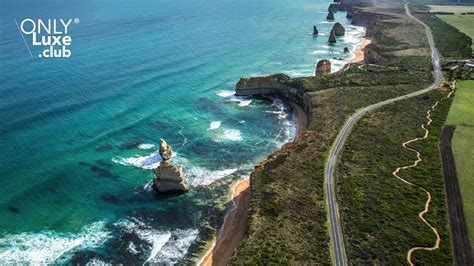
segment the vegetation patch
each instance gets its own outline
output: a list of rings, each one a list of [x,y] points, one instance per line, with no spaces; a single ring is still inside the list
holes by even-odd
[[[461,31],[445,22],[433,14],[428,13],[428,7],[424,6],[411,6],[414,15],[428,25],[431,29],[435,42],[437,48],[443,57],[449,58],[460,59],[469,58],[471,55],[471,48],[472,42],[471,38]]]
[[[474,12],[473,14],[469,14],[443,15],[438,15],[439,19],[440,18],[447,23],[456,28],[468,36],[472,39],[474,38]],[[471,51],[473,47],[471,43]],[[472,8],[474,9],[474,5]]]
[[[337,168],[338,199],[349,261],[355,264],[390,264],[399,265],[407,263],[407,251],[414,246],[432,246],[436,238],[433,232],[419,219],[418,214],[424,207],[427,195],[419,188],[405,184],[393,176],[392,172],[398,167],[412,164],[416,159],[416,154],[407,150],[401,146],[402,142],[425,135],[420,125],[426,123],[426,113],[436,101],[447,95],[446,92],[437,91],[387,106],[365,117],[356,125],[344,147],[341,160]],[[441,249],[431,252],[420,251],[414,253],[412,259],[415,264],[430,265],[452,265],[451,244],[447,218],[442,170],[438,152],[438,141],[441,130],[450,102],[447,100],[440,103],[432,114],[433,122],[428,128],[430,133],[428,138],[409,145],[422,153],[423,160],[417,167],[402,170],[399,175],[409,181],[427,189],[432,195],[430,210],[425,216],[432,225],[436,227],[441,237]]]

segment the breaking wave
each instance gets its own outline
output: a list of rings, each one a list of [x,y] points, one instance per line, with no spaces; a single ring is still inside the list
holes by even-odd
[[[212,130],[217,129],[221,126],[221,122],[219,121],[214,121],[210,123],[210,128],[209,126],[208,130]]]
[[[133,241],[129,241],[127,251],[133,254],[141,254],[145,260],[145,263],[165,265],[175,264],[176,263],[185,256],[189,247],[196,238],[198,234],[198,229],[158,230],[135,218],[123,219],[115,223],[113,225],[128,233],[137,236],[141,241],[145,242],[145,246],[143,243],[136,243]]]
[[[147,150],[152,148],[156,146],[153,144],[149,144],[143,143],[145,144],[141,144],[137,146],[139,150],[140,149]]]
[[[110,232],[105,230],[105,222],[96,222],[82,228],[79,233],[62,233],[51,231],[44,231],[37,233],[24,233],[12,235],[8,235],[0,239],[0,262],[3,264],[47,264],[58,263],[58,260],[69,259],[67,254],[71,254],[71,251],[86,250],[93,249],[101,246],[111,237]]]

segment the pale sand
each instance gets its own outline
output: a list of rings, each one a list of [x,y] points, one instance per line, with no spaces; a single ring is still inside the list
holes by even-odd
[[[198,265],[206,266],[217,265],[219,266],[226,265],[232,255],[242,239],[246,231],[249,204],[250,200],[250,180],[246,179],[238,182],[232,187],[232,194],[233,208],[229,211],[225,217],[223,225],[218,235],[217,240],[213,243],[211,247],[198,263]],[[296,133],[297,137],[301,136],[305,131],[307,126],[307,116],[303,109],[297,104],[291,101],[288,102],[293,109],[296,121]]]
[[[237,182],[233,187],[232,194],[233,208],[229,211],[224,220],[224,223],[216,241],[200,262],[199,265],[209,266],[212,265],[226,265],[235,250],[242,239],[245,233],[248,214],[248,208],[250,197],[250,181],[248,179]]]
[[[355,57],[349,62],[353,63],[360,62],[364,60],[364,53],[363,49],[369,44],[371,43],[371,40],[367,38],[364,38],[357,46],[354,52],[355,53]]]

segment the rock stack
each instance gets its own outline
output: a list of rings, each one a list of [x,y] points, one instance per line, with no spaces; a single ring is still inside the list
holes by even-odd
[[[339,5],[337,4],[330,4],[328,8],[328,11],[337,12],[338,10]]]
[[[333,27],[332,29],[334,32],[335,36],[344,36],[345,34],[345,30],[343,26],[338,22],[336,22]]]
[[[330,10],[327,16],[327,20],[334,20],[334,12],[331,10]]]
[[[321,60],[317,63],[315,75],[317,76],[326,75],[331,73],[331,64],[329,60],[325,59]]]
[[[328,44],[333,44],[337,42],[336,39],[335,35],[334,30],[331,30],[328,41],[330,43]]]
[[[173,154],[172,148],[161,138],[159,153],[162,158],[159,166],[155,169],[155,173],[156,177],[153,181],[153,188],[156,192],[160,193],[173,192],[185,192],[189,190],[189,186],[188,185],[183,178],[182,165],[174,166],[169,162]]]
[[[343,53],[344,52],[345,53],[349,53],[349,48],[348,47],[344,47]]]
[[[318,30],[316,26],[313,26],[313,35],[318,35],[319,31],[318,33]]]

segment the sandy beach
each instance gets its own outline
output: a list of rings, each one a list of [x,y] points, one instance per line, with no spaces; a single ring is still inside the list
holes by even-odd
[[[371,43],[371,40],[367,38],[364,38],[357,46],[354,52],[355,56],[350,62],[353,63],[360,62],[364,60],[364,53],[363,49],[369,44]]]

